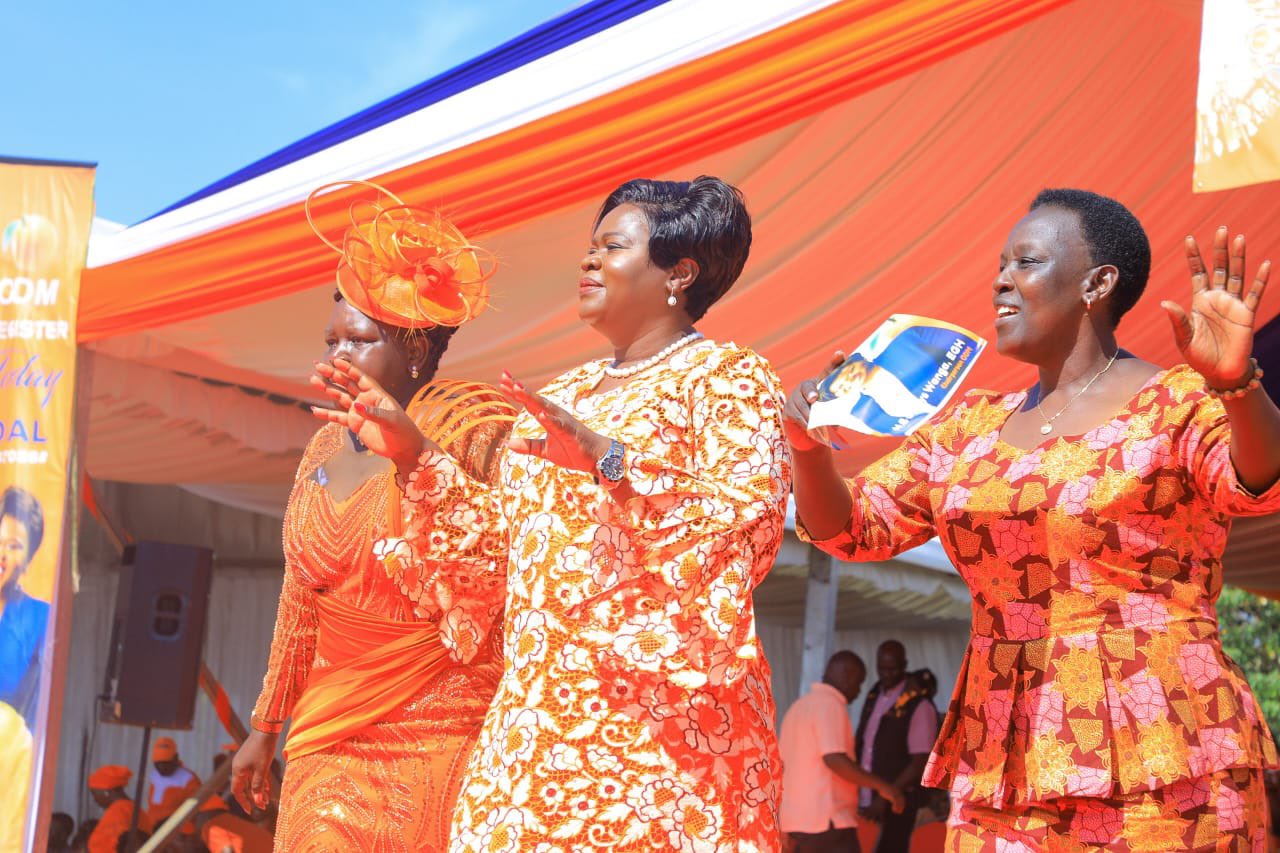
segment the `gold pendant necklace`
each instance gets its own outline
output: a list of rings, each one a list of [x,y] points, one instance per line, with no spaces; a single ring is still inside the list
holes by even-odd
[[[1061,415],[1099,378],[1108,371],[1118,356],[1119,348],[1110,358],[1106,365],[1077,392],[1069,399],[1065,405],[1052,416],[1046,416],[1041,406],[1042,395],[1037,395],[1036,409],[1045,423],[1038,430],[1043,435],[1049,435],[1053,429],[1053,422]]]

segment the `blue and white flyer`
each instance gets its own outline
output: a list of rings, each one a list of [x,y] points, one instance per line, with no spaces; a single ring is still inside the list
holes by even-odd
[[[849,446],[855,433],[880,436],[907,436],[939,411],[954,394],[987,345],[986,340],[956,325],[915,315],[899,314],[892,315],[835,370],[819,383],[820,399],[811,406],[808,424],[811,434],[838,450]]]

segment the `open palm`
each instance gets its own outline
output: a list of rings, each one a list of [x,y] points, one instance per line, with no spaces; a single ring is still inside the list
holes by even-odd
[[[398,402],[376,382],[349,362],[339,360],[331,364],[318,361],[311,383],[322,390],[336,404],[334,409],[313,408],[313,412],[323,420],[341,424],[351,431],[367,448],[400,464],[412,464],[423,451],[425,440],[420,430]]]
[[[1211,388],[1228,389],[1242,384],[1249,376],[1257,309],[1266,287],[1270,271],[1270,260],[1261,264],[1248,291],[1244,290],[1245,260],[1245,236],[1238,234],[1228,249],[1228,230],[1224,225],[1215,234],[1213,248],[1213,271],[1208,273],[1195,238],[1188,237],[1185,244],[1187,261],[1191,273],[1192,295],[1189,312],[1173,301],[1163,301],[1162,305],[1170,316],[1176,343],[1186,363],[1203,375]]]
[[[504,371],[499,388],[513,402],[525,408],[545,431],[544,437],[530,439],[516,438],[509,439],[508,446],[517,452],[542,458],[562,468],[594,473],[597,461],[611,445],[609,439],[591,430],[571,414],[540,395],[531,392],[520,382]]]

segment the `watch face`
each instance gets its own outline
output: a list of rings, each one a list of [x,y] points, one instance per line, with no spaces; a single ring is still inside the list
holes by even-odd
[[[620,443],[614,442],[604,456],[599,460],[597,467],[600,474],[603,478],[611,482],[618,482],[623,478],[624,472],[623,458],[624,454],[624,448]]]

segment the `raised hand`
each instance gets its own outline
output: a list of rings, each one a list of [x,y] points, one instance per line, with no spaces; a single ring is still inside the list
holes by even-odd
[[[1236,388],[1248,381],[1252,374],[1250,359],[1252,354],[1256,311],[1267,284],[1271,265],[1269,260],[1260,264],[1250,287],[1245,292],[1245,236],[1237,235],[1228,248],[1229,234],[1227,227],[1222,225],[1215,234],[1213,244],[1213,271],[1207,272],[1195,237],[1188,236],[1185,241],[1186,257],[1191,274],[1192,296],[1189,312],[1174,301],[1163,301],[1161,305],[1169,315],[1177,345],[1186,363],[1202,374],[1210,387],[1225,390]]]
[[[783,413],[784,430],[791,446],[798,451],[810,450],[825,446],[810,435],[807,426],[811,404],[819,399],[818,386],[821,381],[844,362],[847,356],[841,351],[836,350],[823,373],[819,377],[802,381],[790,394],[784,406]]]
[[[504,370],[498,388],[512,401],[528,410],[545,432],[544,437],[531,439],[508,438],[508,447],[516,452],[539,457],[565,469],[594,473],[597,462],[610,447],[610,439],[591,430],[569,413],[538,394],[531,392],[520,382]]]
[[[322,420],[341,424],[351,431],[369,449],[392,460],[402,472],[413,470],[418,458],[429,444],[420,430],[396,400],[358,368],[343,359],[331,363],[315,362],[315,372],[310,379],[312,385],[320,389],[333,401],[335,408],[312,407],[312,413]]]

